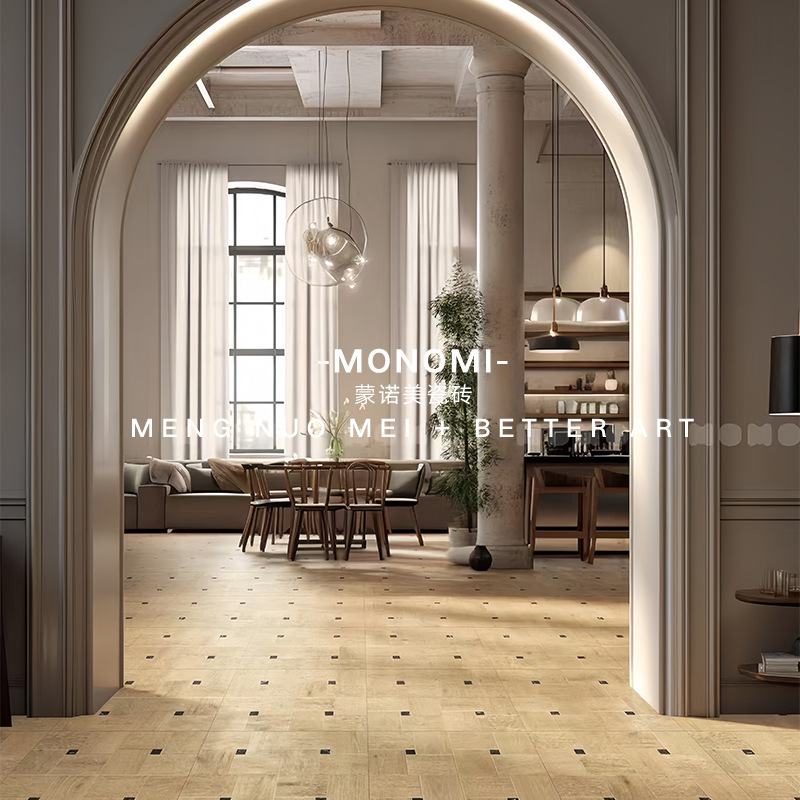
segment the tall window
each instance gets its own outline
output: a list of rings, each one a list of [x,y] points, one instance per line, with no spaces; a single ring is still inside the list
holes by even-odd
[[[284,188],[260,183],[239,182],[229,184],[230,322],[230,370],[229,377],[232,432],[231,453],[282,453],[284,448],[282,431],[285,390],[285,223],[286,209]]]

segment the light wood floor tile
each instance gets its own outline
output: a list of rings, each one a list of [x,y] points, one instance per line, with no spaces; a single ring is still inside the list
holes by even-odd
[[[710,720],[659,717],[628,685],[627,556],[603,555],[591,566],[571,557],[536,557],[535,570],[476,573],[445,561],[446,536],[428,535],[423,549],[410,536],[394,537],[392,558],[380,562],[372,549],[355,551],[350,561],[325,562],[320,551],[304,550],[295,562],[285,560],[285,543],[240,553],[236,534],[125,535],[124,607],[126,632],[125,685],[96,715],[69,719],[14,719],[13,728],[0,731],[0,799],[85,800],[315,800],[580,800],[699,800],[790,800],[800,796],[800,728],[798,717],[744,716]]]

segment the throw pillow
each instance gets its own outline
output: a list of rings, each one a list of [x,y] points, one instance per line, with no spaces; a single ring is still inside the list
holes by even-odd
[[[218,492],[220,489],[213,477],[211,469],[197,466],[192,466],[186,465],[191,479],[192,492]]]
[[[191,479],[188,471],[184,465],[178,462],[159,459],[157,458],[149,457],[149,469],[150,479],[153,483],[167,485],[171,486],[177,493],[191,492]]]
[[[214,479],[223,491],[241,492],[249,493],[249,487],[243,464],[229,460],[214,458],[209,458],[208,463]]]

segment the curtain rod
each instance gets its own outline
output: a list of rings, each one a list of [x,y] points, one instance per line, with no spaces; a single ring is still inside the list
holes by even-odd
[[[276,163],[272,164],[258,163],[226,163],[225,165],[229,167],[284,167],[289,166],[285,163]],[[171,160],[169,161],[158,161],[156,165],[160,166],[169,163],[177,163]],[[338,166],[341,166],[341,162],[331,162]]]
[[[429,162],[407,161],[398,161],[392,162],[390,161],[385,164],[389,166],[396,165],[410,164],[425,163],[452,163],[450,162]],[[456,162],[456,166],[477,166],[476,162]]]

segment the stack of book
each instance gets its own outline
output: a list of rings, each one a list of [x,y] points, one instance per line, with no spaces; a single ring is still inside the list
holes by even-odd
[[[796,676],[800,674],[800,657],[787,652],[763,652],[761,655],[761,661],[758,667],[758,671],[763,674],[784,675],[794,675]]]

